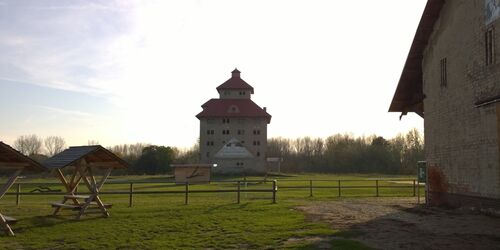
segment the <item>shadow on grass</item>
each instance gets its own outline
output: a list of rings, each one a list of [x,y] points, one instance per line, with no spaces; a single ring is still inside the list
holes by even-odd
[[[105,217],[101,216],[83,217],[85,218],[79,220],[74,218],[75,215],[62,215],[64,216],[59,215],[53,216],[55,215],[48,215],[44,216],[36,216],[29,218],[25,219],[29,225],[21,226],[16,226],[15,231],[20,233],[34,228],[46,228],[55,226],[63,224],[70,224],[77,223],[85,221],[92,221],[98,219],[106,219]]]
[[[248,207],[249,204],[247,203],[243,203],[239,204],[225,204],[212,207],[211,207],[206,210],[208,214],[209,213],[213,213],[217,211],[218,210],[223,209],[227,210],[236,209],[243,209],[247,207]]]

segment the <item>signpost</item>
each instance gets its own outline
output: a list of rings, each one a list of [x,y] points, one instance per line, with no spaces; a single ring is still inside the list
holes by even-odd
[[[267,160],[268,163],[273,162],[277,162],[278,164],[278,169],[277,169],[279,174],[281,173],[280,170],[280,166],[282,161],[283,163],[283,158],[279,157],[268,157]]]
[[[420,204],[420,183],[426,183],[427,181],[427,174],[426,161],[418,161],[417,164],[417,203]],[[425,195],[425,196],[427,200],[427,191]],[[426,184],[426,188],[427,190],[427,186]],[[426,199],[426,203],[427,205],[427,201]]]

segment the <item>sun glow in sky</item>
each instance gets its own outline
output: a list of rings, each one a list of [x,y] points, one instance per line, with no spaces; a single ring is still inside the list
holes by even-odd
[[[218,97],[215,88],[230,77],[230,73],[236,66],[242,73],[242,78],[255,88],[254,101],[273,116],[268,132],[269,137],[296,137],[305,136],[324,137],[337,133],[352,133],[356,135],[377,134],[389,138],[413,128],[423,129],[423,119],[411,113],[399,121],[399,114],[387,112],[426,1],[422,0],[295,1],[291,0],[270,0],[243,1],[237,0],[121,1],[34,1],[0,0],[0,140],[11,144],[19,135],[36,134],[43,137],[57,135],[64,137],[69,145],[81,145],[95,139],[105,146],[139,142],[185,147],[191,146],[199,136],[199,123],[195,116],[205,101]]]

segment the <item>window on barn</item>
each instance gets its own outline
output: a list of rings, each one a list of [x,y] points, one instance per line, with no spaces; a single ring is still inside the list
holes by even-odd
[[[446,88],[448,85],[448,81],[447,83],[448,78],[447,69],[447,59],[446,57],[440,60],[440,74],[441,78],[440,85],[442,88]]]
[[[485,57],[486,65],[491,65],[495,63],[495,53],[494,42],[495,44],[494,37],[494,31],[493,27],[492,27],[488,29],[485,34],[485,53],[486,51]]]

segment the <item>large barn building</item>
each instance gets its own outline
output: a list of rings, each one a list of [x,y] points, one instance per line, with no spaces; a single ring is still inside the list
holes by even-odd
[[[254,94],[254,89],[240,77],[240,72],[236,68],[232,73],[232,77],[218,87],[219,98],[210,100],[202,105],[203,111],[196,116],[200,121],[200,159],[201,163],[210,164],[217,164],[213,171],[220,173],[266,173],[267,127],[271,120],[271,116],[266,112],[266,108],[261,108],[251,100],[251,95]]]
[[[393,99],[389,111],[403,113],[414,112],[424,117],[426,159],[428,171],[429,201],[431,205],[463,206],[500,211],[500,29],[500,0],[429,0],[422,16]]]

